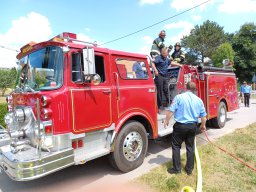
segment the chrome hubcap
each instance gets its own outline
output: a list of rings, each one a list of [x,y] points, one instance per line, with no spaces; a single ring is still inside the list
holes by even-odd
[[[130,132],[126,137],[123,144],[123,154],[125,158],[129,161],[135,161],[140,155],[142,151],[143,145],[143,143],[141,135],[137,132]]]
[[[222,107],[220,111],[220,119],[221,123],[224,123],[226,118],[226,111],[224,107]]]

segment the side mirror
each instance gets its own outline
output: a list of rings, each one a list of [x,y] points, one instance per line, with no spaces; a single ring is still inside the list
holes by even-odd
[[[91,75],[85,75],[85,81],[91,83],[92,85],[96,85],[95,86],[100,84],[101,82],[101,77],[97,74],[93,74]]]
[[[101,83],[101,79],[100,75],[96,74],[94,75],[93,76],[91,82],[91,84],[95,85],[99,85]]]

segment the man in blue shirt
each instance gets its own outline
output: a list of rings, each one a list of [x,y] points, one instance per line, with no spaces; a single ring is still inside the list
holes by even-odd
[[[201,118],[201,122],[200,129],[205,131],[206,117],[206,113],[204,105],[201,99],[195,95],[196,87],[195,83],[189,81],[186,86],[187,90],[185,93],[180,94],[175,97],[167,113],[166,118],[164,123],[165,129],[168,125],[171,117],[174,113],[174,118],[176,122],[173,127],[172,140],[172,152],[173,168],[167,170],[171,174],[176,174],[181,172],[180,157],[180,151],[182,143],[185,141],[186,147],[187,162],[185,168],[185,170],[189,176],[192,172],[194,167],[194,142],[198,120],[198,118]]]
[[[144,79],[145,77],[145,75],[142,67],[140,63],[139,62],[135,62],[133,65],[132,69],[133,73],[133,77],[137,79]]]
[[[157,101],[158,109],[160,109],[163,103],[169,102],[168,97],[169,99],[168,92],[168,81],[167,77],[168,73],[168,67],[169,65],[174,66],[183,66],[180,64],[176,63],[172,63],[170,59],[168,57],[168,50],[165,48],[164,47],[161,51],[161,55],[157,56],[154,61],[152,65],[153,69],[155,73],[155,82],[157,89]]]
[[[249,107],[250,100],[251,86],[248,85],[246,81],[244,81],[243,84],[240,89],[240,92],[244,94],[244,101],[245,107]]]

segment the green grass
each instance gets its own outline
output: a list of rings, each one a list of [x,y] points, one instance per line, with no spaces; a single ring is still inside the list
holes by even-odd
[[[203,192],[209,192],[230,191],[239,192],[256,191],[256,173],[251,170],[244,165],[235,160],[218,149],[209,144],[198,147],[203,173]],[[183,173],[178,175],[171,175],[166,172],[167,168],[171,167],[171,162],[154,169],[148,173],[136,179],[134,182],[149,186],[152,190],[163,192],[180,191],[185,186],[190,186],[196,189],[196,170],[194,170],[192,176],[187,176],[184,171]],[[236,130],[234,133],[224,136],[215,142],[217,145],[221,146],[245,161],[254,167],[256,167],[256,123],[245,128]],[[182,155],[182,168],[185,164],[185,155]]]
[[[4,126],[5,125],[4,121],[4,117],[7,112],[7,104],[5,103],[0,103],[0,125]]]

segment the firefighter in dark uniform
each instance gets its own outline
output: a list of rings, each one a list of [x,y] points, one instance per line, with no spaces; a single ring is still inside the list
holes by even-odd
[[[184,93],[176,95],[166,115],[166,118],[164,123],[164,127],[167,127],[171,118],[174,113],[174,118],[176,122],[173,127],[172,140],[171,145],[172,143],[172,154],[173,168],[167,170],[171,174],[176,174],[181,172],[180,155],[181,144],[185,141],[186,147],[187,153],[186,151],[187,159],[185,170],[189,176],[191,175],[194,167],[194,142],[198,120],[198,118],[201,118],[201,123],[200,128],[203,132],[205,130],[206,118],[206,113],[205,108],[203,102],[199,97],[195,95],[196,89],[196,84],[193,82],[188,82],[186,86],[187,91]]]
[[[152,58],[154,58],[159,55],[161,54],[162,47],[163,48],[165,47],[164,40],[166,36],[166,33],[163,29],[161,32],[160,30],[159,37],[157,38],[153,41],[153,45],[152,45],[150,54]]]
[[[185,54],[181,49],[181,44],[178,42],[177,42],[174,47],[175,47],[175,49],[171,56],[171,59],[175,62],[179,63],[183,63],[185,59]]]

